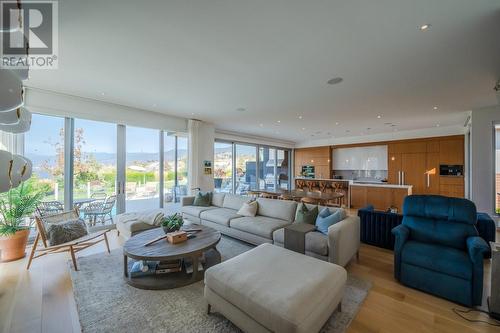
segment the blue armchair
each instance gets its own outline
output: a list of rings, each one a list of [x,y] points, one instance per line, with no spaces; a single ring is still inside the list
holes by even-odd
[[[395,235],[394,256],[394,270],[395,278],[403,284],[447,299],[468,306],[480,305],[482,300],[483,278],[483,255],[490,249],[485,241],[479,236],[475,226],[476,218],[476,208],[473,202],[465,199],[451,198],[440,196],[413,195],[406,197],[403,207],[403,223],[391,231]]]

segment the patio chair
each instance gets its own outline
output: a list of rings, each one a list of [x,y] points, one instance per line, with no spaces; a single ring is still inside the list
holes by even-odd
[[[64,211],[64,207],[62,203],[58,201],[48,201],[44,202],[40,202],[37,206],[37,211],[40,216],[45,217],[43,216],[48,216],[56,214],[61,213]]]
[[[105,200],[107,198],[107,194],[103,191],[97,191],[99,192],[95,192],[91,194],[90,198],[95,199],[100,199]]]
[[[48,236],[46,232],[46,226],[55,223],[60,223],[79,218],[79,213],[77,209],[47,216],[37,216],[35,217],[37,233],[34,243],[32,247],[27,266],[28,271],[33,260],[48,254],[66,252],[70,253],[74,268],[77,272],[78,268],[75,253],[76,253],[104,240],[108,253],[110,253],[109,245],[106,233],[109,231],[106,230],[84,236],[75,240],[61,244],[52,246],[48,246],[47,240]],[[44,248],[38,248],[38,244],[41,239]]]
[[[106,220],[106,216],[109,215],[109,219],[113,222],[112,214],[112,210],[116,202],[116,195],[112,195],[108,197],[103,201],[99,201],[90,203],[88,207],[84,212],[84,217],[88,217],[90,225],[95,225],[99,217],[103,225]]]

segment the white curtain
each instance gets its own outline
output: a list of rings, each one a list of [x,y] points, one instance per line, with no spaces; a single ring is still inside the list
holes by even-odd
[[[24,134],[14,134],[2,131],[0,131],[0,150],[3,150],[8,151],[11,153],[20,155],[24,155]]]

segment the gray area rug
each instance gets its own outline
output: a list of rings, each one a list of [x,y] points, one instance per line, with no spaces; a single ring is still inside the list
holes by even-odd
[[[121,249],[116,249],[111,254],[103,253],[79,258],[79,271],[71,270],[71,278],[80,321],[83,332],[237,332],[241,331],[222,316],[216,313],[206,316],[206,304],[203,298],[203,281],[182,288],[159,291],[150,291],[133,288],[123,281],[123,258]],[[345,331],[356,314],[371,287],[370,283],[349,274],[345,294],[342,303],[342,313],[335,312],[325,325],[322,331],[336,333]],[[217,247],[221,253],[223,261],[249,250],[253,246],[224,236]]]

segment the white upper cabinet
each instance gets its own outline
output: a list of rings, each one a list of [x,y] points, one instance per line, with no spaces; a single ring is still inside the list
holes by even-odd
[[[388,154],[388,147],[384,144],[379,146],[358,147],[352,148],[339,148],[333,150],[333,170],[387,170],[388,168],[387,162]]]

